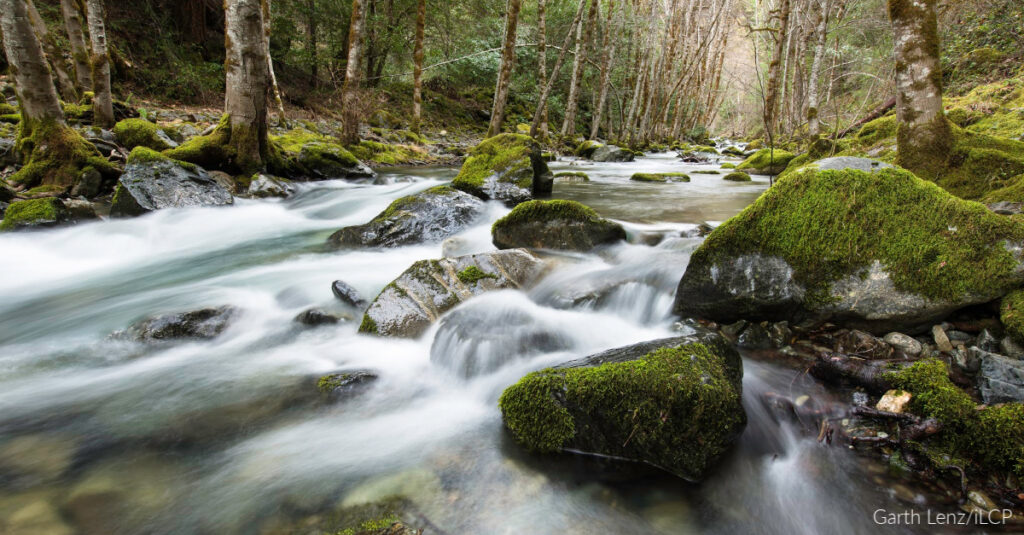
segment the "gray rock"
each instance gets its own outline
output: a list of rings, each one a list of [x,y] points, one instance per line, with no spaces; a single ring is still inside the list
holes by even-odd
[[[614,145],[602,145],[593,152],[591,159],[596,162],[630,162],[634,160],[634,154],[630,151]]]
[[[340,280],[336,280],[332,284],[331,290],[335,297],[348,305],[358,309],[362,309],[366,307],[367,301],[361,296],[357,290],[345,282]]]
[[[1022,203],[1018,202],[1003,201],[1001,202],[987,204],[986,207],[993,212],[1002,215],[1014,215],[1022,213]]]
[[[103,191],[104,181],[102,174],[97,170],[91,166],[82,170],[82,172],[78,180],[73,186],[70,192],[71,196],[91,198],[98,196]]]
[[[985,351],[992,352],[998,352],[1000,349],[1000,341],[986,329],[983,329],[976,339],[975,344],[977,347]]]
[[[181,313],[174,313],[156,316],[138,321],[122,331],[115,333],[113,337],[143,342],[155,342],[188,339],[213,339],[220,335],[238,314],[239,310],[231,306],[223,306],[216,308],[209,308]]]
[[[343,318],[341,316],[335,315],[318,308],[313,308],[304,311],[295,317],[294,321],[303,325],[312,327],[335,324],[341,322]]]
[[[476,197],[447,186],[438,186],[420,193],[398,199],[367,224],[343,228],[332,235],[327,242],[334,247],[371,246],[382,247],[394,247],[411,244],[437,242],[462,231],[479,218],[485,210],[485,203]]]
[[[1024,359],[1024,348],[1010,336],[1005,336],[1000,343],[1000,352],[1003,354],[1018,360]]]
[[[991,354],[975,346],[965,349],[961,348],[956,348],[953,355],[956,363],[961,368],[971,373],[975,373],[979,370],[981,362],[985,355]]]
[[[774,347],[779,348],[789,345],[790,341],[792,340],[793,334],[788,322],[784,321],[770,324],[768,330],[769,337]]]
[[[317,383],[317,387],[321,394],[325,396],[329,402],[337,402],[349,399],[370,387],[378,378],[377,374],[368,370],[356,370],[329,374],[321,377]]]
[[[539,274],[543,265],[541,261],[526,250],[514,249],[439,260],[427,260],[416,262],[383,290],[370,305],[364,316],[359,330],[364,333],[409,338],[417,337],[444,313],[462,302],[487,291],[511,288],[520,288],[529,283]]]
[[[978,388],[983,400],[987,404],[1024,401],[1024,361],[1017,360],[991,353],[980,354],[980,368],[978,374]]]
[[[745,349],[760,350],[769,349],[774,346],[767,330],[758,323],[752,323],[740,332],[737,338],[737,346]]]
[[[943,328],[939,324],[932,327],[932,333],[936,346],[939,351],[948,353],[953,351],[953,347]]]
[[[902,333],[896,332],[892,332],[885,335],[883,340],[895,349],[910,357],[915,357],[921,354],[923,347],[919,341],[912,337]]]
[[[46,197],[37,199],[21,200],[16,200],[6,207],[4,211],[4,219],[0,220],[0,231],[22,231],[48,228],[66,224],[72,220],[64,202],[60,198]]]
[[[158,209],[232,205],[234,201],[231,193],[219,184],[204,170],[197,166],[169,159],[163,159],[148,161],[134,161],[130,159],[124,173],[121,177],[112,202],[111,215],[117,217],[128,217],[141,215]]]
[[[513,207],[532,198],[550,196],[553,186],[554,178],[543,157],[540,146],[536,141],[526,135],[502,134],[483,141],[473,149],[452,183],[452,187],[486,200],[497,200]]]
[[[80,221],[95,220],[99,218],[96,210],[96,206],[90,201],[79,199],[66,199],[64,203],[69,219],[73,221]]]
[[[248,191],[249,196],[255,198],[268,198],[272,197],[281,198],[287,198],[295,193],[295,188],[289,180],[264,174],[259,174],[250,184]]]
[[[170,148],[175,148],[179,146],[179,143],[170,137],[161,127],[156,130],[156,137],[164,143]]]

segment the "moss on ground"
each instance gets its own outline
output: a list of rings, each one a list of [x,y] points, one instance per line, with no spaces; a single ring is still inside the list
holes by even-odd
[[[740,170],[750,170],[762,172],[766,174],[778,174],[785,170],[788,165],[797,155],[781,149],[761,149],[753,155],[748,158],[735,169]]]
[[[873,173],[852,170],[826,171],[805,168],[784,177],[745,210],[716,229],[695,253],[692,262],[707,265],[739,255],[757,253],[784,258],[794,270],[794,277],[808,289],[810,298],[828,296],[831,282],[864,271],[877,259],[890,275],[896,289],[934,299],[957,299],[984,291],[1003,293],[1013,289],[1017,264],[1013,254],[1005,248],[1007,243],[1024,243],[1024,223],[988,211],[983,205],[955,198],[932,183],[920,179],[902,169],[886,169]]]
[[[118,168],[100,154],[98,150],[73,129],[56,121],[43,121],[30,124],[21,123],[19,134],[15,149],[21,155],[24,166],[10,177],[10,181],[29,188],[45,185],[59,186],[68,189],[77,182],[85,169],[91,167],[105,176],[113,176],[119,173]]]
[[[690,177],[684,173],[634,173],[629,180],[643,182],[656,182],[660,183],[673,182],[690,182]]]
[[[155,124],[143,119],[126,119],[117,123],[113,129],[113,133],[120,144],[130,149],[141,146],[160,151],[166,150],[172,147],[158,135],[160,128]]]
[[[429,154],[419,146],[399,144],[386,144],[368,140],[362,140],[359,144],[347,147],[348,151],[356,158],[363,161],[381,165],[399,165],[430,160]]]
[[[690,147],[688,151],[706,153],[718,155],[720,154],[718,150],[714,147],[706,145],[696,145]]]
[[[728,174],[723,177],[723,180],[737,182],[748,182],[752,181],[751,177],[746,173],[741,171],[737,171]]]
[[[485,140],[473,149],[452,183],[455,188],[480,197],[486,196],[482,189],[488,177],[495,174],[511,178],[511,182],[519,182],[528,178],[532,181],[533,172],[531,160],[529,156],[536,146],[535,142],[531,137],[517,134],[501,134]]]
[[[8,206],[0,223],[0,231],[11,231],[23,227],[44,224],[53,224],[59,222],[63,215],[64,209],[62,202],[57,198],[44,198],[16,201]]]

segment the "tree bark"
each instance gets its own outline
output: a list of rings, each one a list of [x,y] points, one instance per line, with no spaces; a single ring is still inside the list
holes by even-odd
[[[270,51],[270,38],[272,29],[271,18],[271,0],[265,0],[263,3],[263,14],[264,44],[267,63],[267,68],[271,90],[271,95],[278,114],[278,122],[281,124],[287,124],[282,95],[277,80]]]
[[[353,0],[348,40],[348,57],[346,67],[346,75],[342,91],[343,119],[341,141],[345,144],[353,144],[359,142],[360,112],[358,105],[358,94],[361,50],[362,46],[362,35],[365,17],[363,0]]]
[[[75,0],[61,0],[61,6],[64,22],[70,45],[72,59],[75,71],[76,86],[80,92],[91,90],[92,86],[91,68],[89,61],[89,50],[85,39],[83,18],[79,3]]]
[[[551,75],[542,91],[537,104],[530,130],[530,135],[536,137],[538,132],[539,126],[543,116],[542,111],[546,108],[547,101],[563,62],[574,34],[574,29],[581,19],[586,5],[585,1],[580,0],[576,13],[560,49],[559,54],[551,71]]]
[[[105,29],[103,0],[87,0],[87,16],[92,50],[91,59],[92,73],[94,94],[93,105],[94,116],[93,121],[95,125],[105,128],[111,128],[114,124],[114,119],[111,90],[110,65]]]
[[[48,60],[61,95],[67,101],[74,102],[78,100],[78,91],[64,67],[63,53],[49,37],[48,29],[31,0],[25,0],[30,22]]]
[[[491,117],[488,132],[488,137],[492,137],[500,133],[504,118],[512,72],[515,60],[515,45],[520,5],[520,0],[507,0],[507,13],[501,65],[495,91]]]
[[[417,5],[417,13],[415,34],[414,57],[413,115],[412,126],[412,131],[419,136],[420,133],[420,126],[422,109],[422,76],[424,56],[424,38],[426,7],[426,0],[418,0]]]
[[[831,7],[831,0],[818,0],[817,18],[815,32],[815,50],[808,85],[808,107],[807,111],[808,133],[811,139],[817,138],[820,134],[819,103],[819,91],[818,86],[824,57],[824,53],[827,43],[827,29]]]
[[[265,0],[226,0],[226,12],[226,81],[225,112],[230,125],[229,152],[235,154],[235,165],[244,172],[254,172],[266,166],[265,156],[269,154],[267,107],[269,80],[267,52],[264,36],[265,27],[263,17]]]
[[[547,84],[548,75],[547,74],[546,11],[546,0],[538,0],[538,30],[538,86],[543,89]],[[540,121],[539,130],[541,138],[546,138],[548,131],[548,119],[546,102],[542,102],[540,113]]]
[[[763,115],[766,132],[770,144],[774,143],[774,136],[776,132],[778,105],[782,75],[782,66],[784,57],[787,52],[787,48],[789,29],[790,7],[790,0],[781,0],[779,8],[779,27],[776,36],[776,44],[770,64],[765,95]]]
[[[317,29],[317,17],[315,0],[307,0],[307,39],[306,46],[310,64],[310,84],[312,88],[318,87],[319,77],[318,52]]]
[[[936,0],[889,0],[888,7],[894,34],[894,57],[896,68],[897,116],[900,123],[897,136],[898,164],[926,178],[934,178],[944,168],[953,144],[951,127],[943,112],[939,39],[937,25]]]
[[[586,21],[580,23],[577,32],[577,38],[571,83],[565,114],[561,130],[561,137],[571,137],[575,135],[576,118],[580,89],[582,84],[588,45],[591,29],[594,25],[597,14],[597,8],[599,0],[591,0]]]
[[[602,49],[602,57],[598,99],[594,112],[589,139],[597,139],[602,118],[607,102],[610,74],[615,57],[617,41],[612,34],[612,27],[615,5],[614,0],[609,0]]]
[[[2,30],[4,49],[14,77],[16,91],[21,109],[23,126],[30,126],[29,131],[37,123],[55,121],[63,124],[64,120],[63,112],[55,89],[42,47],[33,31],[27,6],[24,0],[0,0],[0,30]]]

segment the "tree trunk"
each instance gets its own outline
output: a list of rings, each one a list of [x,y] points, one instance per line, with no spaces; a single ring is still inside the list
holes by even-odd
[[[306,44],[308,57],[310,62],[310,85],[314,89],[318,87],[319,76],[317,28],[317,21],[316,4],[315,0],[307,0],[307,40]]]
[[[82,13],[76,0],[61,0],[61,7],[66,30],[69,40],[75,73],[76,85],[80,93],[92,89],[92,81],[88,47],[85,38]]]
[[[595,23],[599,0],[591,0],[586,22],[581,22],[577,32],[577,39],[570,90],[561,132],[561,137],[571,137],[575,135],[575,123],[578,106],[579,95],[582,83],[587,53],[587,45],[589,41],[590,33]]]
[[[553,67],[550,76],[539,97],[530,130],[530,135],[536,137],[547,101],[563,62],[574,34],[574,30],[581,19],[586,5],[585,1],[581,0],[578,5],[576,13],[560,49],[559,54]]]
[[[894,57],[896,68],[897,110],[899,125],[897,140],[899,165],[927,178],[934,178],[944,167],[953,144],[951,128],[944,114],[942,100],[940,49],[937,25],[936,0],[889,0],[888,7],[894,33]]]
[[[824,53],[827,43],[827,29],[831,7],[831,0],[819,0],[815,33],[816,38],[814,55],[808,85],[808,106],[807,113],[809,137],[813,140],[820,135],[819,104],[819,91],[818,86],[824,57]]]
[[[27,6],[24,0],[0,0],[0,18],[5,54],[10,65],[21,110],[23,126],[29,126],[30,131],[38,123],[54,121],[64,123],[63,113],[40,42],[34,33]]]
[[[491,117],[488,132],[488,137],[492,137],[500,133],[504,118],[512,72],[515,60],[515,45],[519,11],[520,11],[520,0],[508,0],[506,24],[502,55],[502,60],[498,79],[496,85]]]
[[[49,39],[48,29],[31,0],[25,0],[30,22],[50,64],[56,83],[61,95],[67,101],[74,102],[78,100],[78,93],[75,86],[63,65],[63,54],[59,47]]]
[[[547,50],[546,35],[546,0],[538,0],[538,30],[538,86],[543,89],[547,84],[547,58],[546,54]],[[546,138],[548,131],[548,119],[546,102],[542,102],[540,113],[540,123],[539,130],[541,138]]]
[[[94,94],[93,105],[94,117],[93,121],[95,125],[105,128],[113,127],[114,121],[111,90],[110,67],[110,62],[105,31],[103,0],[87,0],[87,17],[92,48],[91,61]]]
[[[283,125],[287,124],[282,95],[277,81],[270,50],[271,20],[271,0],[264,0],[263,8],[264,45],[267,62],[267,68],[271,90],[271,94],[278,114],[278,123]]]
[[[348,57],[342,98],[343,110],[343,120],[341,140],[343,144],[353,144],[359,142],[360,112],[358,105],[359,72],[362,43],[362,35],[365,17],[363,0],[353,0],[348,40]]]
[[[414,76],[413,99],[413,110],[412,131],[419,136],[420,128],[422,101],[422,76],[424,56],[424,36],[426,9],[426,0],[418,0],[417,5],[417,13],[415,34],[414,55]]]
[[[790,7],[790,0],[781,0],[779,8],[779,27],[776,36],[776,44],[769,68],[764,104],[763,117],[767,136],[770,143],[774,143],[774,136],[776,131],[778,104],[782,74],[783,59],[787,52],[787,48],[789,29]]]
[[[235,154],[235,165],[245,173],[254,172],[266,166],[265,156],[269,154],[267,107],[269,84],[267,49],[263,35],[265,30],[263,17],[265,0],[228,0],[226,15],[226,85],[225,110],[230,126],[229,153]]]
[[[614,0],[609,0],[602,49],[602,57],[598,99],[594,111],[589,139],[597,139],[602,118],[607,101],[611,68],[614,62],[617,41],[612,33],[615,4]]]

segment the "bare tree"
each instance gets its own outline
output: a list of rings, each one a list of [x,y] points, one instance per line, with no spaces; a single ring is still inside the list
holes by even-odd
[[[784,58],[787,54],[787,49],[791,8],[790,0],[781,0],[779,7],[779,26],[775,36],[775,48],[769,66],[765,91],[763,117],[767,135],[770,142],[773,142],[778,120],[779,96],[782,84]]]
[[[93,104],[94,124],[106,128],[112,127],[115,121],[113,112],[111,88],[110,65],[105,28],[103,0],[87,0],[87,17],[92,51],[90,63],[91,63],[94,94]]]
[[[537,44],[538,48],[538,86],[544,88],[547,84],[547,48],[546,34],[547,30],[546,25],[546,0],[538,0]],[[542,138],[546,138],[548,131],[548,119],[546,102],[541,102],[539,133]]]
[[[78,91],[64,66],[63,53],[50,38],[47,26],[39,14],[32,0],[25,0],[31,24],[36,35],[45,52],[61,95],[68,101],[78,101]]]
[[[426,0],[418,0],[417,5],[417,14],[415,34],[414,55],[413,119],[412,122],[412,131],[419,136],[420,133],[420,126],[422,109],[422,76],[424,56],[424,36],[426,9]]]
[[[587,45],[591,30],[597,17],[599,0],[591,0],[586,22],[581,21],[577,29],[577,38],[570,89],[561,131],[561,137],[572,137],[575,132],[575,123],[580,90],[582,84],[585,65],[587,58]]]
[[[263,13],[264,43],[271,93],[278,115],[278,122],[281,124],[287,124],[282,95],[277,80],[270,51],[271,20],[271,0],[265,0],[263,3]]]
[[[359,71],[362,42],[362,35],[365,17],[363,0],[353,0],[348,39],[348,54],[342,98],[343,115],[341,141],[345,144],[353,144],[359,142],[359,132],[361,112],[358,108]]]
[[[490,121],[487,136],[491,137],[500,133],[504,118],[512,72],[515,61],[515,47],[519,13],[520,9],[520,0],[507,0],[507,7],[505,31],[503,44],[501,65],[495,91]]]
[[[832,4],[831,0],[816,0],[815,49],[808,83],[807,100],[808,105],[807,109],[808,133],[812,139],[820,135],[819,102],[819,91],[818,86],[822,68],[825,50],[828,36],[827,31]]]
[[[575,31],[576,25],[579,24],[586,6],[586,2],[581,0],[578,5],[576,13],[560,49],[559,54],[551,71],[552,75],[544,86],[538,100],[530,130],[530,135],[536,138],[543,115],[542,111],[545,109],[548,97],[549,97],[567,52]]]
[[[604,110],[606,106],[609,86],[609,80],[615,56],[617,40],[613,34],[613,19],[615,8],[615,0],[609,0],[608,10],[603,34],[602,45],[601,71],[599,85],[599,94],[592,121],[589,139],[597,138]]]
[[[84,24],[81,3],[77,0],[61,0],[61,10],[71,50],[71,55],[75,71],[76,86],[80,92],[91,90],[92,84],[91,69],[89,59],[89,51],[84,32]]]

